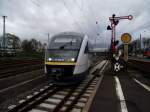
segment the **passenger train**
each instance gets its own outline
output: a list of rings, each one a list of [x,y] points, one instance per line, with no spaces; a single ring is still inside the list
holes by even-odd
[[[76,83],[80,81],[85,78],[86,75],[88,75],[89,67],[90,67],[90,63],[88,51],[88,36],[83,34],[72,32],[63,32],[65,33],[61,33],[52,37],[50,41],[47,49],[45,53],[45,71],[46,75],[52,83],[57,83],[55,84],[64,83]]]

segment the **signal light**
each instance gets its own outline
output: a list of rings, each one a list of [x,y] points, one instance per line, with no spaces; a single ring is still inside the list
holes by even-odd
[[[109,24],[107,27],[107,30],[112,30],[112,29]]]

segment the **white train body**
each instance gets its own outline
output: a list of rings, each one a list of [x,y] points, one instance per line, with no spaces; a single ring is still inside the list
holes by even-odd
[[[71,32],[65,32],[67,33],[62,33],[54,36],[52,37],[47,50],[46,49],[45,62],[45,72],[51,81],[58,82],[64,82],[66,81],[72,83],[77,82],[81,80],[87,75],[88,75],[88,72],[90,65],[88,50],[88,37],[87,35]]]

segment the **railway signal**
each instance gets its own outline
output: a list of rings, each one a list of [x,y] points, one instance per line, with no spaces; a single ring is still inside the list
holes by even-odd
[[[109,17],[110,23],[111,21],[111,26],[109,26],[108,25],[107,30],[112,30],[111,44],[112,54],[115,54],[116,50],[115,46],[114,42],[115,44],[116,32],[115,34],[115,29],[119,22],[119,20],[125,19],[132,20],[133,18],[133,16],[132,15],[126,16],[124,16],[116,17],[114,13],[112,16],[113,17]]]
[[[115,37],[116,39],[116,33],[115,29],[116,31],[116,27],[119,23],[119,20],[125,19],[132,20],[133,18],[133,16],[131,15],[127,16],[123,16],[117,17],[116,16],[114,13],[111,18],[110,16],[109,19],[110,23],[111,21],[111,27],[110,24],[107,28],[107,30],[111,30],[112,34],[111,39],[111,56],[112,54],[111,59],[112,57],[111,61],[112,65],[111,63],[113,69],[115,72],[119,72],[120,70],[121,63],[119,63],[120,59],[120,55],[117,54],[116,49],[116,44],[117,46],[116,42]],[[123,36],[123,40],[128,41],[130,40],[130,38],[126,38],[125,36],[125,40]],[[125,59],[127,59],[126,57]]]

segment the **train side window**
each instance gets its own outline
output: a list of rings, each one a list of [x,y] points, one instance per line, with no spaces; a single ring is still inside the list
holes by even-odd
[[[88,43],[87,41],[87,45],[86,45],[84,53],[88,53]]]

